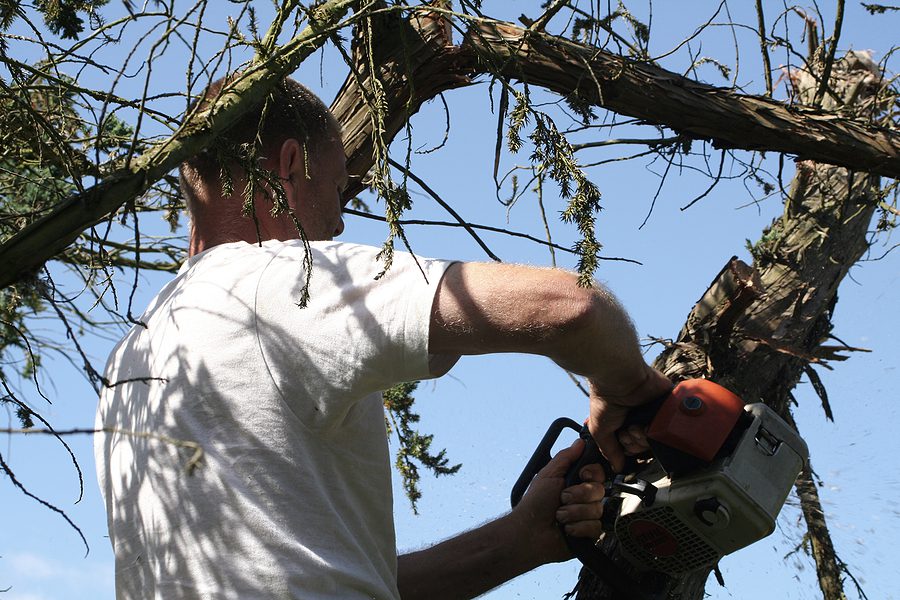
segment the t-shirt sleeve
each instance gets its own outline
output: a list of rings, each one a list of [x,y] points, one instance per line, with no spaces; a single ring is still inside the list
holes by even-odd
[[[384,274],[384,263],[377,258],[379,248],[337,242],[312,243],[312,276],[310,280],[308,305],[302,309],[297,305],[305,282],[304,260],[305,250],[301,244],[286,244],[260,273],[254,303],[261,350],[274,380],[286,399],[301,398],[318,406],[319,411],[334,411],[335,403],[352,402],[370,393],[383,390],[399,382],[430,378],[428,342],[433,301],[440,280],[452,262],[418,257],[405,253],[395,252],[392,265]]]
[[[377,258],[377,249],[366,248],[366,252],[346,258],[350,277],[343,286],[345,306],[352,310],[348,323],[354,324],[346,329],[360,354],[351,362],[379,390],[401,382],[430,378],[428,343],[432,309],[437,286],[451,262],[414,256],[408,253],[396,253],[391,267],[379,277],[385,266]]]

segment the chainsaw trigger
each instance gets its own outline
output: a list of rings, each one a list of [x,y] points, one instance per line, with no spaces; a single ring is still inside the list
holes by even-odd
[[[603,531],[608,532],[613,532],[615,528],[615,524],[620,514],[622,502],[622,498],[620,497],[611,496],[602,499],[603,512],[600,520]]]

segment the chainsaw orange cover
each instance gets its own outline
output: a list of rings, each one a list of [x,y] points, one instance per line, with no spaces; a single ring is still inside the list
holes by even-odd
[[[723,387],[710,381],[701,379],[692,379],[680,382],[663,403],[647,430],[647,435],[651,439],[682,451],[708,462],[713,459],[736,424],[743,410],[744,404],[740,397]]]

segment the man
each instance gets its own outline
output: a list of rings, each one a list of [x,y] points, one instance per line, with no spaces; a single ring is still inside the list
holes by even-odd
[[[116,559],[116,589],[119,598],[464,598],[476,596],[538,565],[570,558],[559,531],[596,539],[600,534],[603,471],[596,465],[582,469],[583,483],[563,491],[563,475],[582,450],[580,443],[559,454],[537,478],[517,509],[497,520],[428,549],[397,558],[393,531],[390,468],[380,391],[398,382],[441,376],[464,354],[524,352],[546,355],[568,370],[588,377],[591,386],[590,429],[615,466],[621,466],[624,451],[613,435],[628,407],[665,394],[671,383],[643,362],[633,327],[624,311],[606,290],[578,288],[574,274],[514,265],[449,263],[399,253],[383,278],[375,248],[330,241],[342,232],[342,194],[348,179],[338,125],[318,98],[292,80],[286,80],[264,105],[233,128],[215,152],[226,158],[229,175],[223,177],[218,158],[207,152],[182,165],[182,187],[192,215],[189,261],[149,306],[141,321],[112,352],[98,414],[97,462]],[[240,193],[249,182],[245,169],[269,173],[266,188],[254,196],[254,218],[243,217]],[[184,441],[200,444],[203,464],[186,475]],[[628,449],[644,447],[638,433],[622,439]],[[267,209],[266,193],[283,201],[280,211]],[[222,82],[208,89],[204,102],[215,102]],[[255,144],[262,154],[257,165],[246,150]],[[307,291],[308,306],[296,306]],[[299,224],[310,246],[300,241]]]

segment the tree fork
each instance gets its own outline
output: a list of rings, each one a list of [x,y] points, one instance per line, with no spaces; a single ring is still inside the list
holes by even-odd
[[[473,84],[469,76],[470,58],[452,43],[449,21],[439,13],[416,11],[409,20],[396,13],[380,15],[373,19],[374,64],[378,66],[377,79],[381,82],[387,101],[383,109],[385,113],[385,130],[381,134],[388,145],[425,102],[448,90]],[[353,198],[365,188],[364,178],[373,165],[374,134],[366,95],[372,84],[367,61],[362,54],[364,50],[358,42],[359,32],[355,31],[351,71],[329,108],[342,127],[347,166],[351,179],[344,198]]]

